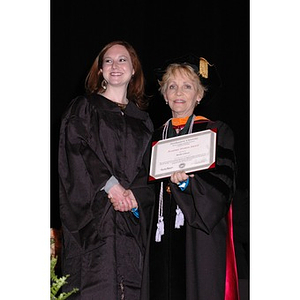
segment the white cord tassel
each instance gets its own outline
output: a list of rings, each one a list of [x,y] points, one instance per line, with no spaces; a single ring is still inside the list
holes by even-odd
[[[159,197],[159,203],[158,216],[158,220],[155,239],[156,242],[160,242],[161,240],[161,236],[164,235],[164,229],[163,212],[163,182],[161,182],[160,192]]]
[[[184,217],[183,213],[177,204],[176,212],[175,227],[175,228],[179,229],[181,225],[182,227],[184,224]]]
[[[163,182],[161,182],[161,184],[159,198],[158,219],[156,232],[155,239],[156,242],[161,242],[161,238],[164,234],[164,230],[163,209]],[[184,216],[180,208],[177,205],[176,213],[175,228],[179,228],[184,225]],[[162,139],[166,139],[167,137],[168,130],[169,124],[172,118],[170,118],[164,125],[162,136]],[[195,115],[193,115],[190,126],[188,132],[188,134],[192,132]]]
[[[164,224],[163,217],[160,217],[157,224],[157,227],[155,239],[156,242],[161,242],[161,237],[164,233]]]

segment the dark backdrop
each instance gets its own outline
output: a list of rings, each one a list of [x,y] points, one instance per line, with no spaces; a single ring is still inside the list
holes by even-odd
[[[57,158],[58,138],[60,119],[68,103],[77,95],[84,93],[84,80],[95,58],[103,46],[112,40],[123,39],[132,44],[138,53],[142,63],[146,79],[146,88],[147,94],[152,96],[149,112],[156,127],[160,125],[170,116],[170,112],[157,90],[157,86],[153,73],[153,69],[160,66],[165,60],[190,52],[208,59],[208,61],[215,64],[222,79],[222,87],[214,96],[200,104],[197,109],[199,113],[213,120],[219,119],[229,124],[235,133],[237,158],[239,167],[238,174],[238,189],[248,190],[249,186],[249,1],[196,1],[184,0],[178,3],[172,1],[156,0],[128,0],[102,1],[88,0],[80,1],[62,0],[60,1],[51,1],[51,227],[59,227]]]

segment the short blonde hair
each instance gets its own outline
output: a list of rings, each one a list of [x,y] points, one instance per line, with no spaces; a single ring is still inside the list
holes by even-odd
[[[160,88],[159,89],[163,96],[166,92],[167,86],[169,80],[171,76],[174,76],[176,72],[180,72],[180,73],[185,75],[194,82],[195,82],[199,94],[201,94],[201,98],[203,98],[205,93],[207,89],[201,82],[199,77],[195,71],[194,71],[193,67],[187,64],[183,64],[173,63],[168,66],[165,73],[164,74],[161,81],[159,81]]]

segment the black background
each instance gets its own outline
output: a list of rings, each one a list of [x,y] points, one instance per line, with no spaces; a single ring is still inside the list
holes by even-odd
[[[125,40],[132,44],[136,50],[141,60],[146,80],[146,90],[148,95],[152,96],[149,112],[156,128],[170,117],[170,111],[157,91],[158,87],[152,70],[162,65],[168,59],[191,52],[205,58],[216,66],[222,79],[222,86],[220,90],[197,107],[196,113],[207,117],[213,120],[219,119],[227,123],[234,131],[236,143],[236,151],[238,163],[238,188],[244,190],[249,188],[249,54],[250,47],[249,24],[249,1],[182,1],[178,3],[172,1],[136,0],[97,1],[93,0],[77,1],[64,0],[66,1],[51,1],[51,227],[59,227],[57,155],[60,121],[62,114],[71,100],[78,95],[84,93],[84,80],[95,58],[104,45],[114,40]]]

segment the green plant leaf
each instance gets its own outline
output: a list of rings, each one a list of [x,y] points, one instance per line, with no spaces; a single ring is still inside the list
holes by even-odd
[[[69,292],[65,292],[61,293],[56,297],[58,292],[60,291],[61,287],[67,284],[67,279],[70,275],[69,274],[58,278],[56,274],[55,273],[55,268],[57,261],[57,257],[53,257],[51,258],[50,269],[50,275],[51,280],[50,293],[50,299],[53,300],[63,300],[67,299],[70,295],[79,291],[79,289],[78,288],[74,288]]]

